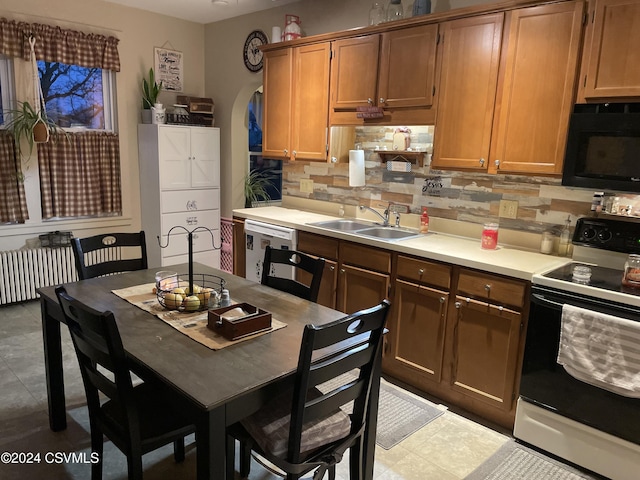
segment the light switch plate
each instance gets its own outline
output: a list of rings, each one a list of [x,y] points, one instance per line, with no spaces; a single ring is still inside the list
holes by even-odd
[[[314,184],[313,180],[309,179],[301,179],[300,182],[300,191],[304,193],[313,193],[313,184]]]
[[[518,207],[518,201],[500,200],[499,213],[499,217],[504,218],[513,219],[517,219]]]

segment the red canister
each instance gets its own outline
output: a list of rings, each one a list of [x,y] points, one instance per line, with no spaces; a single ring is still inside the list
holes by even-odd
[[[486,223],[483,228],[481,240],[481,249],[496,249],[498,241],[498,223]]]

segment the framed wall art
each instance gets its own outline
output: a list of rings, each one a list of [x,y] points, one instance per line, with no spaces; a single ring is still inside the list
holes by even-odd
[[[155,73],[157,82],[162,81],[163,89],[168,91],[183,92],[184,77],[183,79],[183,53],[179,51],[166,49],[161,47],[154,47]]]

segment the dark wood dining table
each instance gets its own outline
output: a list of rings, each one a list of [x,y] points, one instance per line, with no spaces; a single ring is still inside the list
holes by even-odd
[[[64,285],[70,295],[97,310],[113,312],[133,371],[145,380],[159,381],[184,398],[196,413],[197,479],[226,480],[226,427],[256,411],[278,392],[291,385],[296,368],[304,325],[308,323],[323,324],[344,317],[343,313],[294,296],[200,264],[194,264],[194,272],[216,275],[223,278],[234,302],[246,302],[272,313],[273,317],[288,325],[284,328],[217,350],[213,350],[189,338],[158,318],[115,295],[113,290],[154,282],[157,268],[80,281]],[[54,287],[44,287],[40,291],[50,427],[54,432],[67,428],[60,331],[64,318],[56,297]],[[372,480],[373,472],[377,410],[377,402],[371,402],[369,428],[366,434],[364,456],[365,480]],[[187,264],[161,268],[187,274]],[[380,382],[375,382],[373,394],[377,397]]]

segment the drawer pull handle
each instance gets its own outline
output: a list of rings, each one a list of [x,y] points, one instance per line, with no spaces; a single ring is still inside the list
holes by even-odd
[[[485,291],[490,292],[491,290],[491,285],[489,284],[485,284],[484,287]]]
[[[446,300],[444,296],[441,296],[439,300],[439,301],[442,305],[445,301]]]
[[[335,269],[335,265],[334,267],[333,265],[329,267],[330,271],[334,271]]]
[[[459,301],[455,302],[455,307],[456,309],[460,309],[461,307],[461,302],[457,302]]]
[[[418,272],[421,277],[425,272],[425,270],[421,268]]]
[[[340,269],[340,273],[343,274],[345,273],[345,270],[344,269]]]

